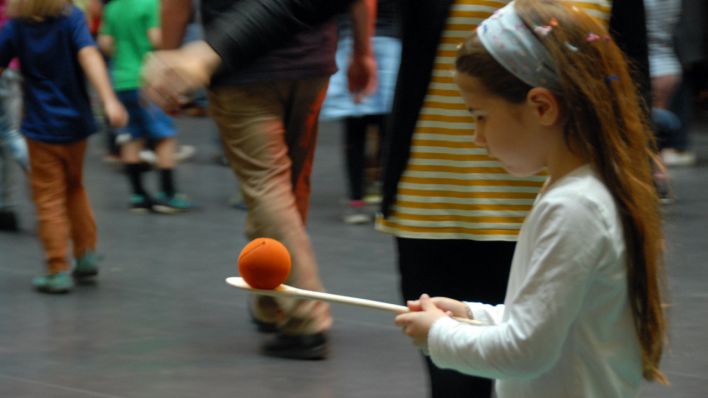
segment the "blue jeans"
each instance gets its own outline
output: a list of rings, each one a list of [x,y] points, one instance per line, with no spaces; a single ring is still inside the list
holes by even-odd
[[[0,209],[10,205],[10,199],[13,188],[10,170],[10,158],[12,158],[25,170],[29,168],[28,160],[27,147],[23,137],[18,133],[20,109],[21,105],[20,100],[20,76],[14,71],[9,69],[4,71],[0,79]]]

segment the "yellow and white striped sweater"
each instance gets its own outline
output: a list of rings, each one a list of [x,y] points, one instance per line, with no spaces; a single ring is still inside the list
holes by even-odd
[[[439,44],[430,84],[414,132],[409,160],[398,186],[396,199],[389,217],[377,219],[377,229],[399,237],[423,239],[460,239],[506,241],[515,241],[520,228],[546,176],[541,175],[524,178],[513,177],[504,170],[499,162],[487,156],[487,151],[473,144],[474,121],[466,108],[452,77],[457,48],[479,23],[510,2],[503,0],[457,0],[451,7],[446,25]],[[610,13],[610,2],[605,0],[576,1],[575,3],[607,23]]]

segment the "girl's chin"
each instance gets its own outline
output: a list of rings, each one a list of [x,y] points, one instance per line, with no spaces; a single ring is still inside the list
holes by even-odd
[[[519,167],[515,167],[511,165],[501,162],[504,169],[511,175],[515,177],[523,178],[533,176],[541,172],[544,169],[534,169],[532,170],[527,168]]]

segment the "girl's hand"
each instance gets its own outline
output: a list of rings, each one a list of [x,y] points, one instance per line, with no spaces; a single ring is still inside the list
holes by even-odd
[[[402,328],[403,333],[412,338],[414,344],[421,349],[426,350],[429,331],[435,321],[448,315],[444,311],[438,308],[427,294],[423,294],[419,300],[420,310],[416,312],[411,312],[400,314],[395,318],[396,325]]]
[[[459,318],[470,318],[466,304],[460,301],[445,297],[434,297],[429,299],[435,306],[451,316]],[[407,305],[410,311],[422,311],[421,300],[408,300]]]
[[[128,114],[122,103],[116,99],[110,99],[105,102],[104,107],[104,111],[107,119],[110,126],[114,128],[120,128],[125,127],[128,121]]]

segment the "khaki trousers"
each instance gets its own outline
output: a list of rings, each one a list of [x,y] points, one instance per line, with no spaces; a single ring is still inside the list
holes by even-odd
[[[288,248],[292,258],[292,270],[287,283],[300,288],[319,291],[324,291],[314,253],[306,228],[310,189],[310,178],[318,131],[318,117],[328,84],[328,77],[288,81],[266,82],[244,86],[217,88],[210,93],[210,112],[218,126],[226,155],[234,172],[239,179],[241,191],[248,209],[246,232],[247,238],[268,237],[279,240]],[[309,334],[329,329],[332,322],[327,304],[321,302],[273,299],[258,296],[251,307],[254,316],[262,321],[277,322],[285,334]]]
[[[94,250],[96,245],[96,225],[88,197],[83,185],[83,163],[87,143],[86,139],[70,144],[53,144],[27,139],[30,163],[30,179],[33,199],[36,206],[38,222],[38,235],[44,249],[49,273],[67,271],[71,268],[67,258],[69,239],[73,244],[73,254],[76,259],[90,250]]]

